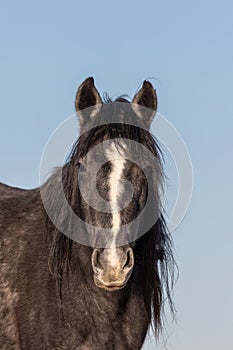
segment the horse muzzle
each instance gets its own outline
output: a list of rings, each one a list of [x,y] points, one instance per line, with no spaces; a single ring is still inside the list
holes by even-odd
[[[94,281],[97,287],[110,291],[118,290],[124,288],[128,281],[131,275],[133,269],[134,263],[134,256],[133,251],[131,247],[127,246],[127,247],[114,248],[100,249],[94,249],[92,255],[92,266],[94,274]]]

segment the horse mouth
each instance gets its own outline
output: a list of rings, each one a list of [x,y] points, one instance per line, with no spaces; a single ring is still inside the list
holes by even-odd
[[[124,288],[126,284],[126,280],[125,283],[104,283],[99,280],[95,275],[94,277],[94,281],[96,286],[102,289],[109,291],[115,291],[120,290]]]

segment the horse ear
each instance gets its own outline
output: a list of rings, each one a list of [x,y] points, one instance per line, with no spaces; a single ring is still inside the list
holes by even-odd
[[[150,82],[145,80],[142,87],[139,91],[134,97],[132,101],[132,107],[134,111],[140,119],[141,120],[145,123],[145,125],[149,128],[151,124],[157,110],[157,99],[156,90],[155,90]],[[145,108],[140,108],[140,106],[147,107]]]
[[[95,87],[93,77],[89,77],[81,84],[77,91],[75,101],[75,105],[76,111],[78,115],[81,127],[92,120],[100,110],[100,105],[102,104],[102,100],[99,93]],[[85,110],[89,107],[93,107],[91,110]]]

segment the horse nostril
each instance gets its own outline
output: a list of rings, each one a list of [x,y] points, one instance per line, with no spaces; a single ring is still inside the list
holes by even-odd
[[[100,251],[99,253],[98,249],[94,249],[93,253],[92,254],[92,264],[94,271],[103,270],[104,268],[102,264],[101,265],[100,256]]]
[[[126,253],[126,259],[125,263],[123,267],[123,271],[125,269],[131,269],[133,267],[134,263],[134,257],[132,248],[128,248],[127,252]]]

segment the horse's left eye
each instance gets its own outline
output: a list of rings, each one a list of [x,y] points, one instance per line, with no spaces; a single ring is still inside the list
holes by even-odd
[[[146,166],[143,170],[143,171],[146,176],[147,177],[151,175],[152,174],[152,170],[151,166]]]

